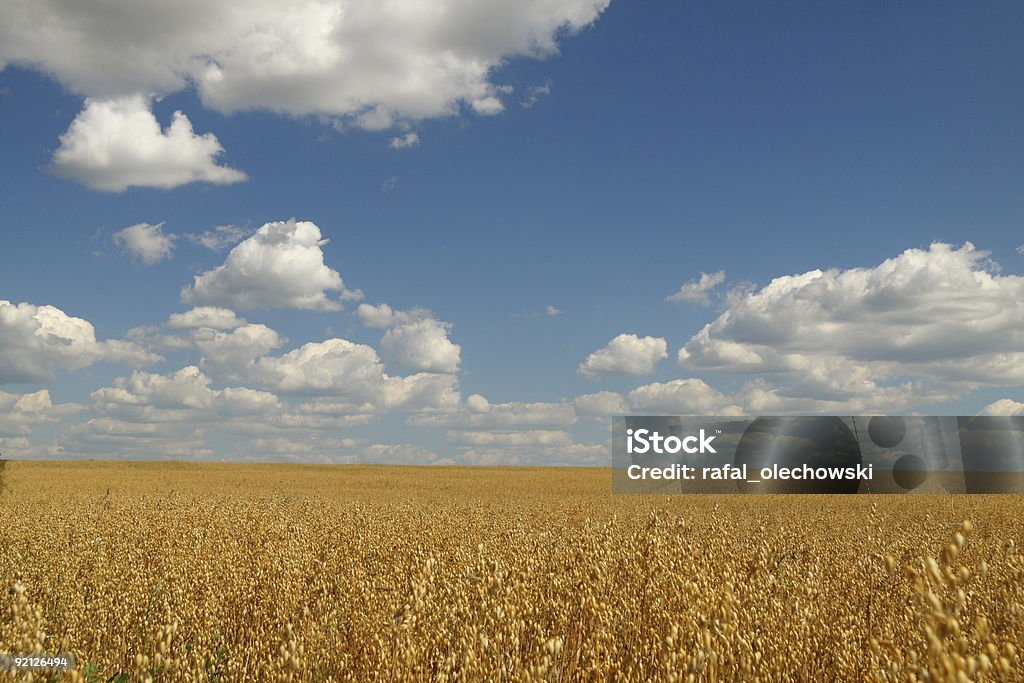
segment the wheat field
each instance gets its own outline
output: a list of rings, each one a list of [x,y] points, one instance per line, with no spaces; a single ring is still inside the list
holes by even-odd
[[[77,670],[64,674],[0,673],[12,680],[146,681],[1024,681],[1019,645],[1024,642],[1024,502],[1013,496],[631,496],[611,494],[608,469],[453,468],[96,462],[6,462],[0,507],[5,523],[0,531],[0,653],[73,653]]]

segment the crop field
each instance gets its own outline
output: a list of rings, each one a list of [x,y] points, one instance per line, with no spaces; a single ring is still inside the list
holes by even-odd
[[[73,653],[77,670],[64,674],[0,672],[10,680],[137,681],[1024,681],[1020,647],[1024,640],[1024,500],[1014,496],[613,496],[609,470],[81,462],[6,462],[0,496],[0,653]]]

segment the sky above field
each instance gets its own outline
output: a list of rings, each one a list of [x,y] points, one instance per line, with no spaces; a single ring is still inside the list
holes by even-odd
[[[607,464],[610,414],[1014,414],[1024,405],[1024,4],[1004,3],[699,3],[584,0],[395,0],[243,0],[166,2],[40,0],[0,4],[0,450],[7,457],[105,457],[493,464]]]

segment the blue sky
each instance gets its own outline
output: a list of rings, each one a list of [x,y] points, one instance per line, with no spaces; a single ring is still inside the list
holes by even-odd
[[[1022,236],[1024,148],[1024,11],[1018,3],[863,5],[546,1],[533,3],[451,1],[440,19],[410,1],[377,16],[364,1],[302,0],[288,9],[233,0],[253,21],[218,24],[201,5],[121,13],[112,24],[98,7],[71,15],[56,2],[0,9],[0,216],[0,298],[11,306],[0,327],[0,450],[16,457],[235,457],[422,462],[604,463],[609,413],[1017,412],[1023,408]],[[329,242],[299,250],[364,298],[326,288],[322,304],[243,301],[237,287],[312,287],[304,269],[280,271],[288,258],[272,244],[213,283],[201,302],[189,304],[181,289],[220,267],[265,225],[294,219],[277,228],[294,247],[307,221]],[[169,318],[196,305],[234,311],[237,320],[221,327],[169,327]],[[218,364],[245,325],[264,326],[278,343]],[[229,225],[234,241],[214,251],[187,239]],[[393,398],[419,381],[445,387],[443,396]],[[93,336],[43,312],[45,305],[93,325]],[[365,324],[382,303],[397,312],[386,327]],[[176,110],[186,115],[192,131],[168,138]],[[369,388],[357,359],[389,377]],[[286,355],[310,343],[319,360]],[[128,126],[154,117],[161,130]],[[292,372],[332,381],[297,383]],[[209,134],[224,151],[211,155]]]

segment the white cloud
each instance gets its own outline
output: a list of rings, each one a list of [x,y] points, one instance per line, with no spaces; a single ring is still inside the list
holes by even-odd
[[[1018,402],[1011,399],[1000,399],[984,407],[980,413],[981,415],[998,416],[1020,416],[1024,415],[1024,403]]]
[[[33,393],[23,394],[13,394],[0,391],[0,436],[11,436],[15,435],[26,436],[30,434],[35,424],[55,421],[82,410],[83,406],[73,403],[53,405],[49,391],[42,390]]]
[[[255,361],[249,371],[250,379],[272,390],[289,393],[341,397],[356,405],[364,405],[376,411],[395,409],[414,410],[449,410],[459,403],[458,379],[452,374],[418,373],[406,376],[396,376],[385,373],[380,358],[372,347],[341,339],[329,339],[322,342],[311,342],[278,357],[264,356]]]
[[[150,349],[171,351],[196,350],[200,354],[199,367],[205,372],[210,372],[221,379],[236,380],[248,377],[256,359],[283,345],[287,340],[266,325],[249,323],[229,309],[203,306],[185,312],[172,314],[163,326],[145,326],[129,330],[128,337]]]
[[[380,345],[381,356],[388,362],[404,368],[416,371],[442,373],[456,373],[459,367],[461,347],[447,339],[451,324],[428,318],[392,327],[384,335]]]
[[[382,464],[411,465],[421,465],[440,464],[438,455],[425,449],[409,444],[373,444],[362,449],[358,460],[364,462]]]
[[[548,305],[545,310],[546,314],[549,316],[557,316],[561,315],[565,312],[552,305]]]
[[[383,382],[383,369],[376,351],[372,347],[342,339],[329,339],[322,342],[310,342],[279,357],[261,357],[253,369],[262,384],[287,392],[332,394],[338,392],[354,395],[358,400],[367,401]]]
[[[239,386],[214,389],[210,378],[194,365],[165,375],[141,372],[116,379],[111,385],[92,392],[92,418],[86,422],[68,427],[63,442],[71,454],[125,454],[144,457],[178,456],[207,457],[212,454],[207,442],[214,436],[248,435],[248,446],[259,441],[263,449],[246,454],[250,457],[273,455],[271,446],[290,442],[292,447],[301,442],[312,444],[309,448],[296,450],[293,455],[310,454],[309,458],[337,462],[344,461],[337,449],[357,446],[354,440],[331,436],[334,430],[350,428],[374,420],[374,413],[358,411],[366,407],[286,403],[270,392]]]
[[[387,304],[373,305],[364,303],[359,305],[356,310],[357,315],[365,326],[372,328],[385,329],[426,319],[433,319],[433,313],[428,309],[417,307],[406,310],[396,310]]]
[[[210,431],[246,430],[247,425],[257,425],[264,430],[270,429],[289,409],[271,393],[243,387],[211,388],[212,380],[193,365],[166,375],[136,371],[131,376],[117,378],[112,385],[95,390],[91,393],[93,417],[85,422],[69,426],[63,433],[61,442],[70,454],[145,457],[210,457],[212,453],[205,441]]]
[[[833,387],[820,385],[816,387],[797,383],[780,386],[774,386],[760,378],[747,384],[734,399],[744,405],[744,414],[751,415],[778,414],[892,414],[902,413],[917,405],[939,403],[951,400],[953,395],[934,390],[919,383],[907,382],[890,386],[871,384],[858,393],[836,391]]]
[[[792,386],[776,387],[762,379],[749,381],[735,393],[723,393],[697,378],[681,378],[662,383],[652,383],[638,387],[624,396],[616,392],[604,391],[577,397],[573,403],[578,415],[602,418],[626,414],[717,415],[811,414],[815,413],[830,414],[899,413],[916,404],[940,402],[951,399],[949,395],[932,393],[920,385],[908,383],[890,387],[877,387],[872,391],[854,395],[838,395],[829,391],[795,391]]]
[[[618,374],[641,375],[650,374],[658,362],[667,357],[667,342],[664,338],[646,337],[641,338],[634,334],[620,334],[610,341],[606,347],[592,353],[587,358],[578,368],[578,374],[592,378],[605,374]]]
[[[481,466],[608,466],[611,460],[610,451],[607,445],[593,444],[574,444],[569,445],[528,447],[516,448],[470,448],[459,453],[455,459],[458,464]]]
[[[222,225],[200,233],[187,233],[186,238],[191,242],[214,251],[220,251],[236,244],[253,233],[253,230],[231,225]]]
[[[318,397],[312,402],[301,404],[278,415],[274,427],[289,428],[329,426],[340,427],[363,423],[391,410],[420,411],[450,411],[456,409],[460,400],[457,375],[443,370],[457,368],[458,346],[453,358],[426,353],[405,364],[430,369],[403,376],[386,372],[381,357],[373,347],[337,338],[308,343],[281,355],[267,355],[288,341],[266,325],[247,322],[228,309],[201,307],[173,315],[163,327],[143,327],[130,331],[133,338],[153,348],[199,351],[199,370],[223,380],[242,383],[285,394]],[[408,336],[393,343],[401,352],[412,353],[416,341],[437,342],[443,350],[447,340],[432,338],[431,329],[447,330],[423,309],[396,312],[386,306],[372,307],[363,306],[362,317],[391,326],[388,332],[402,331]],[[429,323],[426,334],[421,329],[424,323]],[[164,333],[167,328],[175,329],[173,334]]]
[[[359,445],[353,438],[319,438],[314,435],[306,438],[270,437],[260,437],[249,440],[238,448],[236,458],[243,460],[282,460],[289,461],[300,460],[304,462],[319,462],[327,464],[354,464],[358,459],[352,450]]]
[[[468,397],[466,401],[466,408],[472,413],[487,413],[490,409],[490,403],[484,396],[477,394],[473,394]]]
[[[442,426],[458,428],[489,429],[503,429],[525,427],[556,427],[572,425],[578,420],[572,404],[567,402],[548,403],[544,402],[524,403],[515,402],[505,403],[491,403],[481,396],[474,394],[468,398],[465,404],[453,411],[411,415],[407,420],[409,424],[423,426]]]
[[[404,149],[414,147],[420,145],[420,139],[417,133],[410,132],[403,136],[392,137],[389,142],[389,147],[393,149]]]
[[[327,295],[331,292],[339,292],[342,299],[357,299],[363,296],[359,290],[347,290],[339,273],[325,265],[322,247],[325,243],[315,223],[291,220],[264,224],[256,233],[233,248],[221,266],[196,276],[193,285],[182,289],[181,300],[188,304],[226,307],[234,310],[284,308],[319,310],[340,310],[341,304]]]
[[[52,75],[76,92],[95,97],[121,97],[137,93],[170,93],[194,84],[204,104],[222,112],[268,110],[296,115],[319,114],[338,117],[349,124],[378,129],[400,122],[456,114],[462,102],[485,115],[500,110],[501,88],[490,81],[490,75],[508,59],[519,56],[539,58],[557,53],[558,41],[595,21],[609,0],[538,0],[526,3],[503,0],[451,0],[442,4],[405,0],[383,3],[373,0],[227,0],[215,3],[194,1],[142,6],[128,0],[116,0],[84,8],[58,0],[0,4],[0,62],[21,64]]]
[[[568,446],[573,444],[573,438],[568,432],[557,430],[528,430],[524,431],[449,431],[447,437],[449,442],[458,445],[479,447],[483,446],[492,447],[501,447]]]
[[[692,280],[682,285],[679,291],[667,297],[666,301],[682,303],[696,303],[702,305],[710,304],[710,293],[725,281],[725,271],[718,271],[710,274],[701,272],[698,280]]]
[[[472,100],[471,105],[472,109],[478,114],[487,116],[499,114],[504,110],[504,106],[500,99],[492,95],[487,96]]]
[[[0,452],[5,458],[24,459],[57,458],[65,457],[64,449],[57,442],[43,445],[34,445],[30,438],[24,436],[6,437],[0,436]]]
[[[601,417],[626,414],[630,412],[630,408],[622,395],[616,392],[602,391],[591,394],[581,395],[575,399],[574,405],[578,414],[583,415]]]
[[[527,92],[527,97],[520,103],[523,108],[531,108],[536,105],[540,98],[542,96],[550,94],[551,90],[551,81],[547,81],[540,85],[536,85],[529,88]]]
[[[187,457],[192,458],[211,454],[204,441],[204,430],[199,424],[184,420],[153,422],[125,420],[106,417],[94,417],[84,422],[71,425],[61,433],[60,443],[65,455],[74,455],[94,457],[173,458]]]
[[[925,250],[913,248],[872,268],[817,270],[775,279],[766,286],[733,296],[721,315],[692,338],[678,353],[681,367],[715,372],[769,374],[776,385],[770,395],[777,399],[822,400],[833,406],[911,404],[915,396],[919,402],[943,401],[980,386],[1011,386],[1024,384],[1024,277],[1001,274],[970,242],[959,248],[937,242]]]
[[[215,307],[201,306],[182,313],[176,313],[171,315],[166,323],[166,327],[173,329],[191,329],[196,328],[229,329],[240,327],[247,322],[239,317],[230,309]]]
[[[169,127],[163,130],[152,112],[147,98],[136,95],[109,100],[87,99],[83,109],[60,139],[60,145],[53,156],[53,170],[58,175],[71,178],[93,189],[120,192],[132,186],[168,189],[198,181],[220,184],[229,184],[246,180],[247,176],[236,169],[217,165],[216,161],[223,149],[214,134],[196,135],[187,116],[176,111]]]
[[[428,309],[416,308],[406,311],[396,311],[386,304],[377,305],[361,304],[357,309],[357,315],[366,327],[387,329],[380,344],[380,355],[390,364],[409,370],[424,372],[453,373],[458,371],[461,360],[461,346],[450,341],[448,334],[453,326],[449,323],[436,320]]]
[[[0,299],[0,383],[37,383],[51,381],[56,370],[77,370],[102,360],[120,362],[136,366],[157,362],[161,357],[145,351],[135,343],[118,340],[97,341],[93,324],[83,319],[70,316],[54,306],[38,306],[25,302],[16,304]]]
[[[633,412],[647,414],[692,415],[744,415],[743,409],[734,403],[733,399],[708,385],[700,379],[689,378],[674,380],[662,383],[653,383],[636,388],[628,394],[628,400]]]
[[[148,265],[154,264],[169,258],[172,253],[177,236],[172,234],[165,234],[162,230],[164,223],[154,224],[140,223],[125,228],[115,233],[112,238],[116,244],[137,259]]]
[[[290,410],[277,415],[271,423],[265,423],[249,425],[247,430],[255,433],[276,432],[280,430],[324,430],[347,429],[372,422],[379,416],[378,408],[365,404],[357,405],[349,401],[332,399],[317,399],[311,402],[301,403]]]
[[[0,437],[0,453],[8,457],[22,458],[31,456],[33,450],[31,442],[26,437]]]
[[[387,304],[374,305],[363,303],[357,307],[356,312],[363,324],[368,327],[374,328],[385,329],[391,326],[395,317],[395,313],[391,306]]]
[[[105,387],[92,392],[94,410],[101,415],[132,422],[203,422],[273,413],[282,406],[274,394],[243,387],[234,387],[216,390],[210,388],[211,380],[198,367],[188,366],[168,375],[164,375],[137,371],[130,376],[117,378],[112,387]]]
[[[200,366],[204,369],[224,378],[233,380],[245,377],[256,359],[283,345],[285,341],[276,331],[262,324],[245,324],[229,331],[223,331],[206,328],[194,330],[192,336],[194,344],[201,354]]]

